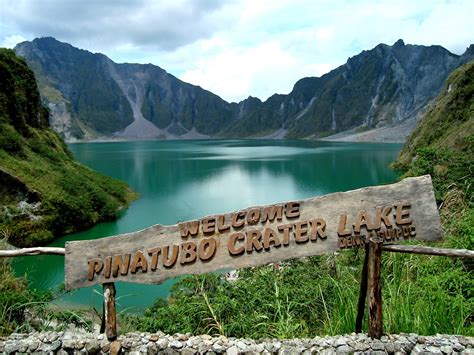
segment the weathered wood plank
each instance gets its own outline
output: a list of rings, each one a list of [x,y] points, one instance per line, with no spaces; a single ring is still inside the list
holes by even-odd
[[[439,256],[455,257],[474,258],[474,251],[465,249],[453,249],[437,248],[424,246],[402,245],[384,245],[383,250],[385,251],[392,252],[407,253],[428,255]]]
[[[171,226],[156,225],[138,232],[89,241],[66,242],[65,281],[67,290],[103,283],[122,281],[142,283],[159,283],[168,278],[184,274],[199,274],[226,268],[238,268],[266,264],[282,260],[322,254],[353,247],[363,247],[370,237],[381,237],[388,242],[397,242],[409,239],[431,240],[440,239],[442,232],[430,177],[425,176],[403,180],[398,183],[384,186],[370,187],[342,193],[336,193],[300,201],[296,201],[267,206],[259,206],[220,215],[215,215]]]
[[[367,274],[368,278],[368,335],[372,338],[380,339],[383,333],[382,297],[381,282],[381,268],[382,250],[383,240],[380,238],[371,238],[369,243],[368,262],[368,270]]]
[[[8,250],[0,250],[0,257],[11,257],[24,256],[47,255],[65,255],[65,248],[55,247],[33,247],[31,248],[14,249]]]
[[[363,267],[361,273],[360,287],[357,311],[355,330],[356,333],[362,333],[362,327],[364,315],[366,304],[367,295],[368,277],[368,258],[369,254],[368,245],[366,245],[365,252]]]
[[[103,317],[105,320],[105,332],[107,337],[109,341],[117,340],[117,331],[116,312],[115,299],[116,291],[114,283],[107,283],[103,285],[104,299],[104,313]]]

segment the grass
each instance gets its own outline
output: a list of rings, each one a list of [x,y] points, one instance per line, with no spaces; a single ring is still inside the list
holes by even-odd
[[[0,147],[0,165],[5,173],[20,181],[27,187],[28,191],[34,191],[39,197],[40,206],[36,212],[37,218],[33,218],[18,210],[17,189],[14,185],[4,187],[7,191],[3,196],[13,196],[0,212],[0,228],[10,230],[9,242],[17,246],[28,246],[49,243],[54,237],[85,229],[100,221],[115,219],[119,211],[123,209],[135,196],[123,183],[97,173],[73,160],[66,146],[54,132],[46,129],[40,130],[30,129],[30,139],[24,139],[21,145],[21,154],[13,154]],[[34,202],[25,198],[28,203]]]

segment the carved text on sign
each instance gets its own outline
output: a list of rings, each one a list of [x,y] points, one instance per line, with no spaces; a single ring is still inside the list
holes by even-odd
[[[373,237],[383,238],[386,242],[397,242],[408,239],[433,240],[440,239],[442,231],[430,176],[404,179],[396,184],[372,187],[341,193],[336,193],[310,199],[244,209],[228,213],[209,216],[168,226],[156,225],[137,232],[93,240],[66,242],[65,279],[67,290],[103,283],[120,281],[144,283],[158,283],[171,277],[186,274],[199,274],[224,269],[262,265],[283,260],[325,254],[347,248],[362,247]]]
[[[374,209],[373,213],[365,210],[359,210],[356,215],[354,222],[348,221],[348,216],[344,213],[340,214],[337,231],[340,248],[348,248],[362,246],[368,243],[371,237],[377,237],[382,239],[386,242],[396,242],[403,239],[416,238],[416,228],[414,223],[410,216],[411,204],[399,202],[392,205],[378,206]]]

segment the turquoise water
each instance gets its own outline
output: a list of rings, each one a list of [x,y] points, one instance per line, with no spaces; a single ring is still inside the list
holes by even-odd
[[[161,141],[73,144],[69,146],[77,159],[91,168],[128,183],[141,196],[122,215],[117,221],[100,224],[86,231],[65,236],[55,241],[51,246],[63,246],[67,240],[93,239],[135,231],[157,224],[171,224],[208,215],[239,209],[251,206],[307,198],[338,191],[345,191],[357,188],[394,182],[398,176],[387,167],[396,157],[402,146],[397,144],[344,143],[284,140],[200,140],[196,141]],[[17,259],[14,265],[17,274],[27,274],[33,286],[42,289],[55,288],[64,281],[64,258],[60,256],[40,256]],[[120,309],[140,310],[151,304],[157,297],[166,297],[174,280],[169,280],[160,285],[117,284],[118,305]],[[100,287],[80,289],[63,296],[57,301],[70,307],[94,306],[101,307],[102,296]]]

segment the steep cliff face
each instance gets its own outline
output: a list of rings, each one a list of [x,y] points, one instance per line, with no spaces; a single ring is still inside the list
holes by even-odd
[[[0,215],[0,237],[17,246],[28,246],[49,242],[56,236],[86,228],[97,222],[115,218],[118,211],[125,206],[133,196],[125,184],[99,174],[75,162],[63,141],[48,126],[48,110],[41,105],[40,98],[34,75],[23,60],[16,56],[12,50],[0,49]]]
[[[442,149],[454,152],[460,152],[470,155],[469,164],[472,170],[474,159],[474,61],[471,61],[454,71],[446,81],[442,91],[427,111],[414,131],[408,139],[396,163],[402,167],[408,166],[412,161],[417,159],[417,152],[421,149],[431,148],[438,149]],[[472,182],[472,175],[469,180]]]
[[[438,94],[444,81],[451,71],[463,63],[474,57],[472,51],[468,50],[463,56],[457,56],[438,46],[431,47],[408,45],[399,40],[392,47],[382,44],[369,51],[365,51],[349,59],[345,65],[339,67],[320,78],[306,78],[299,81],[289,95],[273,96],[254,111],[252,115],[266,118],[268,126],[275,125],[280,121],[280,127],[287,129],[290,137],[305,137],[311,135],[318,137],[358,127],[365,129],[397,124],[416,115],[432,99]]]
[[[156,66],[133,64],[117,64],[101,54],[94,54],[48,37],[16,45],[15,52],[26,60],[38,78],[40,90],[52,113],[52,125],[67,139],[84,139],[102,136],[136,139],[151,138],[174,138],[182,136],[216,135],[232,117],[232,105],[213,94],[198,87],[183,82]]]
[[[401,39],[392,46],[382,44],[349,59],[347,63],[320,77],[303,78],[296,83],[289,95],[274,95],[264,102],[252,97],[237,103],[229,103],[208,91],[181,81],[157,66],[134,64],[116,64],[103,55],[80,50],[51,38],[43,38],[17,45],[15,51],[26,59],[39,78],[40,90],[53,113],[52,124],[67,138],[88,138],[96,136],[114,136],[134,139],[147,138],[224,137],[321,137],[355,128],[366,129],[396,125],[416,116],[439,92],[444,81],[451,71],[474,57],[473,45],[460,57],[439,46],[405,45]]]

